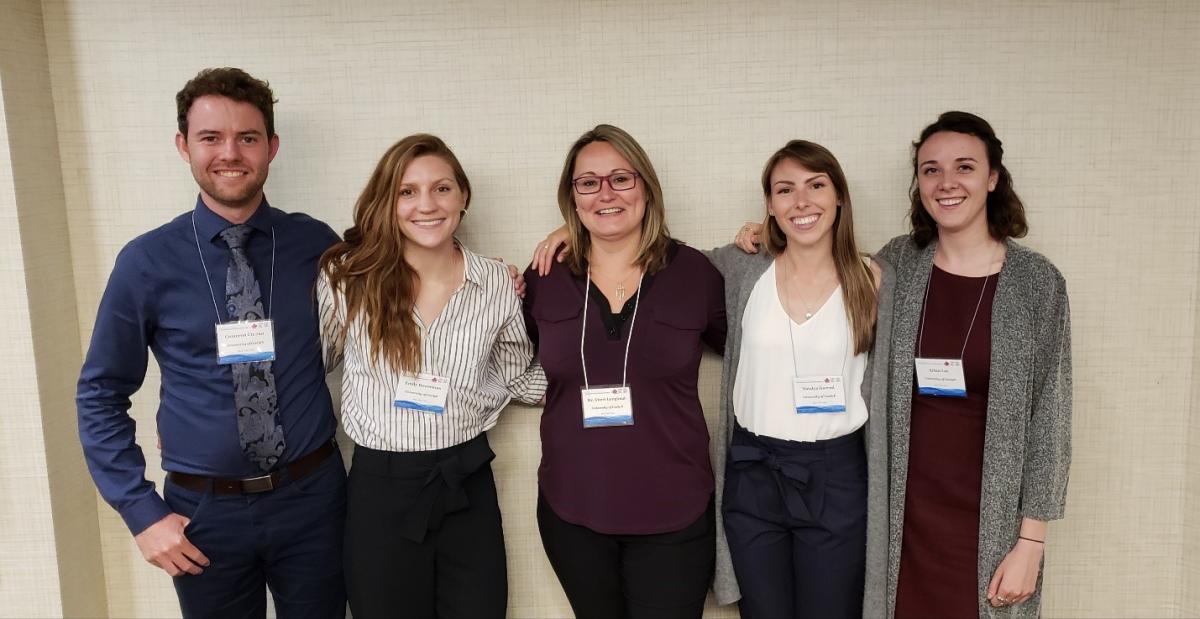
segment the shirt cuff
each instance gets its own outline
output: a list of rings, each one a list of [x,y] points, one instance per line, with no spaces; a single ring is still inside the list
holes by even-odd
[[[509,384],[508,391],[512,398],[529,405],[537,405],[545,395],[547,388],[547,380],[544,372],[539,364],[535,363],[523,374]]]
[[[135,536],[172,513],[172,511],[163,499],[155,493],[151,494],[130,504],[119,512],[130,532]]]

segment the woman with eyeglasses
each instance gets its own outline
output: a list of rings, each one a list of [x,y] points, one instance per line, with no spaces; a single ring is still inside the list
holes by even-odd
[[[506,266],[475,254],[453,238],[472,198],[469,181],[457,158],[440,138],[418,133],[396,142],[381,158],[356,203],[353,226],[321,258],[318,284],[321,336],[328,370],[343,365],[341,423],[356,447],[349,476],[344,566],[350,607],[355,617],[504,617],[507,604],[507,573],[504,541],[491,461],[494,457],[485,432],[496,425],[501,409],[513,398],[530,404],[540,402],[545,386]]]
[[[769,252],[750,256],[732,245],[704,253],[725,279],[725,303],[730,321],[722,379],[722,419],[717,428],[716,471],[719,517],[715,592],[719,603],[738,601],[742,618],[875,616],[882,613],[886,542],[885,506],[868,519],[868,500],[886,506],[886,425],[868,421],[885,417],[886,365],[872,369],[867,357],[886,356],[887,322],[882,320],[877,334],[877,308],[886,315],[887,304],[877,304],[878,290],[890,301],[891,272],[857,253],[848,183],[837,159],[823,146],[795,139],[770,156],[761,174]],[[559,230],[547,238],[533,259],[540,273],[553,263],[551,250],[563,240]],[[882,396],[869,401],[866,395],[872,391]]]
[[[647,154],[627,132],[610,125],[599,125],[582,135],[569,149],[559,184],[558,203],[567,228],[571,256],[542,278],[526,271],[525,315],[549,384],[541,423],[542,459],[539,469],[538,524],[545,551],[577,617],[700,617],[714,567],[714,480],[708,452],[708,433],[696,387],[703,345],[721,352],[725,341],[724,291],[721,277],[702,254],[669,238],[661,187]]]
[[[913,146],[909,215],[912,231],[889,242],[878,254],[896,270],[888,380],[890,461],[889,544],[886,618],[951,617],[1032,618],[1040,616],[1043,556],[1049,520],[1063,518],[1071,452],[1072,376],[1069,304],[1064,277],[1046,257],[1014,241],[1028,232],[1024,208],[1002,159],[1003,145],[986,119],[952,110],[925,128]],[[759,227],[747,224],[738,235],[737,244],[750,252]]]

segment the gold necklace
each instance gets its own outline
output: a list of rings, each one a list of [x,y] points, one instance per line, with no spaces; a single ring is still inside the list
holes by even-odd
[[[798,274],[792,273],[790,277],[785,273],[785,286],[793,289],[796,297],[801,303],[805,310],[804,317],[806,323],[815,313],[811,310],[802,293],[800,292]],[[817,290],[820,291],[821,289],[818,285]],[[789,309],[785,305],[785,310]],[[788,270],[791,270],[790,265]]]
[[[615,293],[618,303],[623,302],[627,294],[627,290],[625,286],[625,282],[628,281],[631,276],[639,270],[636,266],[632,271],[628,272],[625,277],[624,277],[616,283],[615,289]]]

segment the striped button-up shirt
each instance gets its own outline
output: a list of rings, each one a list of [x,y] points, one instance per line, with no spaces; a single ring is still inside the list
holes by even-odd
[[[521,308],[505,265],[476,255],[460,244],[465,263],[464,281],[431,324],[425,325],[415,310],[413,314],[421,330],[421,372],[449,378],[450,386],[444,413],[439,414],[395,407],[394,397],[402,375],[381,357],[373,361],[366,319],[360,312],[342,335],[348,307],[340,291],[332,291],[324,274],[318,280],[318,297],[321,314],[321,334],[327,369],[332,370],[343,363],[341,421],[348,436],[357,444],[380,450],[408,452],[439,449],[464,443],[496,425],[501,410],[512,399],[531,404],[539,403],[545,393],[546,379],[540,365],[533,361],[534,351],[527,334]]]

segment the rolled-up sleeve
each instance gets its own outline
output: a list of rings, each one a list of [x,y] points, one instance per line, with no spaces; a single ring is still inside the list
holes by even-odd
[[[530,340],[520,300],[514,294],[508,301],[511,310],[507,319],[499,332],[492,350],[492,366],[512,398],[527,404],[538,404],[545,394],[547,387],[546,375],[534,355],[534,346]]]

